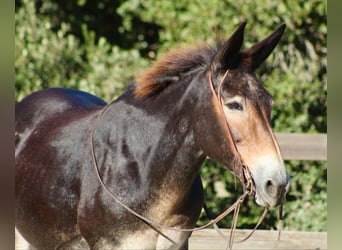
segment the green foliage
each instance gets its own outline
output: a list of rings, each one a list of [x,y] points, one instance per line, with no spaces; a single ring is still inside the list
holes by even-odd
[[[140,56],[139,51],[135,49],[129,50],[124,50],[114,45],[109,44],[104,37],[96,39],[94,31],[89,31],[86,25],[82,25],[82,37],[85,42],[81,43],[79,38],[69,33],[70,29],[70,25],[66,23],[62,22],[59,29],[56,31],[51,30],[53,25],[51,19],[46,16],[38,16],[33,1],[23,0],[22,7],[17,10],[16,15],[16,52],[15,56],[16,84],[16,100],[20,100],[25,96],[34,91],[40,89],[52,87],[65,87],[81,89],[102,97],[109,102],[124,89],[128,82],[132,80],[142,69],[147,67],[148,63],[145,59]]]
[[[294,161],[292,163],[288,163],[290,175],[291,175],[291,190],[287,198],[288,202],[286,203],[284,212],[286,220],[285,227],[291,229],[313,231],[327,231],[327,224],[326,226],[327,217],[327,162],[322,162],[320,165],[315,162],[309,161],[302,162]]]
[[[16,102],[35,90],[51,87],[69,87],[85,90],[102,97],[107,101],[114,99],[140,71],[148,67],[151,60],[164,51],[185,44],[192,46],[202,42],[214,46],[217,41],[228,37],[241,21],[247,20],[245,47],[248,47],[265,37],[284,21],[288,25],[284,36],[275,51],[257,73],[275,100],[272,117],[272,125],[276,131],[315,133],[326,133],[327,61],[327,26],[326,1],[316,0],[281,0],[205,1],[193,0],[159,1],[154,0],[92,1],[82,0],[65,2],[58,0],[36,1],[22,0],[16,2],[16,42],[15,64],[16,76]],[[291,186],[284,212],[284,225],[286,229],[322,231],[327,229],[327,162],[287,161],[286,165],[291,177]],[[207,205],[216,215],[233,203],[241,193],[240,185],[235,191],[234,179],[227,169],[208,159],[201,170],[205,188]],[[242,208],[237,227],[252,228],[262,211],[250,198]],[[261,228],[277,228],[275,209],[267,217]],[[229,227],[231,221],[228,217],[220,224],[225,227]],[[199,224],[203,223],[206,216],[202,215]],[[216,186],[219,182],[226,192]]]
[[[17,11],[15,19],[16,25],[16,37],[15,42],[16,49],[15,54],[16,86],[16,100],[21,99],[35,90],[54,86],[68,86],[77,88],[77,81],[84,75],[85,71],[82,65],[82,54],[79,48],[79,43],[75,37],[67,36],[66,33],[68,27],[65,23],[57,33],[50,31],[51,23],[47,18],[38,18],[35,14],[34,3],[29,1],[24,1],[25,8],[21,8]]]

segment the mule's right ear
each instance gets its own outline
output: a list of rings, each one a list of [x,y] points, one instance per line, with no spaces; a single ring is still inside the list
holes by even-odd
[[[239,58],[240,49],[242,45],[243,41],[244,29],[246,25],[246,22],[243,22],[227,41],[222,44],[222,45],[216,53],[213,59],[212,64],[213,70],[216,71],[223,72],[229,69],[234,68],[237,66]]]
[[[242,51],[241,55],[244,66],[248,67],[254,70],[255,69],[259,67],[266,59],[274,49],[280,40],[284,32],[286,25],[282,24],[270,35],[266,38],[259,42],[254,45],[249,49]]]

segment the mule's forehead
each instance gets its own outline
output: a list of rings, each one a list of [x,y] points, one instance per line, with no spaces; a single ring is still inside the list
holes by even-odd
[[[253,72],[248,72],[241,70],[232,71],[227,78],[224,84],[225,93],[229,96],[241,96],[248,99],[252,101],[268,101],[273,100],[271,95],[263,86],[260,80],[256,76]]]

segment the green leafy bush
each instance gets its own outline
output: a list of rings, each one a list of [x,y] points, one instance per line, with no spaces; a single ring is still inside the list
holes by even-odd
[[[175,1],[137,0],[111,1],[62,1],[58,0],[36,1],[22,0],[16,2],[16,42],[15,64],[16,76],[16,102],[35,90],[51,87],[70,87],[88,91],[109,101],[115,98],[139,72],[147,68],[153,60],[166,50],[186,44],[193,46],[202,42],[214,46],[218,40],[226,39],[243,19],[248,21],[245,38],[245,48],[265,37],[284,21],[288,25],[284,36],[275,51],[257,73],[276,101],[272,115],[272,124],[276,132],[326,133],[327,59],[327,26],[326,1],[312,0],[288,0],[274,1],[270,0],[218,1],[179,0]],[[327,215],[327,162],[287,161],[286,165],[291,177],[291,186],[284,212],[284,225],[286,229],[294,230],[325,231]],[[200,171],[204,181],[207,205],[215,213],[219,213],[232,204],[241,192],[239,185],[235,191],[234,179],[227,169],[208,159]],[[252,228],[261,213],[261,209],[250,198],[241,209],[238,227],[245,228]],[[267,217],[261,228],[275,228],[277,224],[275,209]],[[229,218],[222,221],[221,226],[229,227],[231,222]],[[202,214],[199,225],[207,219]]]
[[[81,26],[82,30],[83,43],[81,43],[79,38],[70,33],[70,25],[63,22],[60,23],[60,27],[57,31],[53,31],[53,24],[50,17],[37,15],[33,1],[23,0],[21,8],[17,9],[16,14],[16,52],[15,59],[16,81],[16,100],[20,100],[25,96],[34,91],[40,89],[52,87],[66,87],[80,89],[88,91],[109,101],[122,92],[128,82],[132,80],[142,69],[146,68],[148,64],[147,60],[141,57],[138,50],[134,49],[128,50],[124,50],[114,45],[109,44],[104,37],[96,39],[95,32],[88,30],[86,25]]]

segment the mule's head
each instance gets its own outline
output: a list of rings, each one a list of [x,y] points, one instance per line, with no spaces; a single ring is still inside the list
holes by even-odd
[[[212,60],[211,66],[208,73],[215,88],[216,93],[221,96],[221,104],[223,107],[223,112],[216,111],[216,118],[220,121],[220,125],[215,125],[219,130],[223,131],[222,126],[224,126],[221,118],[225,118],[229,126],[232,136],[232,138],[225,138],[226,142],[232,139],[233,143],[229,143],[230,152],[235,152],[231,147],[235,144],[242,161],[247,165],[255,184],[256,192],[255,198],[257,203],[262,206],[271,207],[279,205],[284,202],[289,183],[289,177],[286,171],[278,145],[271,127],[270,119],[273,102],[272,96],[268,93],[254,73],[254,70],[265,60],[275,47],[279,41],[285,28],[285,24],[281,26],[268,37],[246,50],[240,50],[243,40],[243,35],[245,24],[244,22],[235,32],[218,50]],[[234,160],[236,160],[236,154],[218,160],[227,165],[242,181],[243,175],[242,169],[234,169]],[[221,150],[217,150],[212,152],[214,156]],[[222,91],[219,90],[219,86],[222,82]],[[213,107],[217,101],[213,98]],[[223,140],[216,140],[216,143]],[[228,137],[223,133],[223,137]]]

